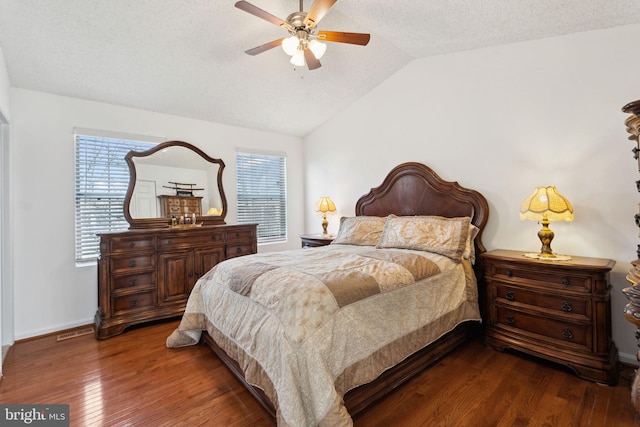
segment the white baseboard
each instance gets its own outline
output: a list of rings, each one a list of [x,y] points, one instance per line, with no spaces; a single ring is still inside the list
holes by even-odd
[[[635,354],[631,355],[625,353],[619,352],[619,358],[620,362],[630,365],[636,366],[640,366],[640,362],[637,359]]]

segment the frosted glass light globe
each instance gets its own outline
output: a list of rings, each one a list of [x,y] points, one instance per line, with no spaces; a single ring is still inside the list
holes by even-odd
[[[319,60],[323,56],[326,51],[326,44],[318,41],[314,39],[309,44],[309,48],[313,53],[315,57]]]
[[[299,40],[296,36],[292,36],[288,38],[287,38],[282,41],[282,47],[286,54],[293,56],[296,52],[298,49],[299,44]]]

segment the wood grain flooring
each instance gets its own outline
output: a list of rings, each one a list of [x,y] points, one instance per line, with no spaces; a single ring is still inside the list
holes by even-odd
[[[0,382],[0,402],[40,404],[65,403],[70,405],[70,425],[78,426],[275,426],[274,422],[209,349],[201,345],[180,349],[166,349],[165,340],[179,322],[173,320],[132,329],[117,337],[99,341],[89,334],[57,342],[55,335],[19,342],[10,349],[3,367],[4,376]],[[593,426],[640,427],[640,421],[635,414],[630,401],[630,379],[634,373],[630,368],[622,369],[620,383],[614,387],[600,385],[580,379],[565,369],[524,355],[498,352],[484,346],[479,339],[474,339],[355,418],[355,427],[470,426]]]

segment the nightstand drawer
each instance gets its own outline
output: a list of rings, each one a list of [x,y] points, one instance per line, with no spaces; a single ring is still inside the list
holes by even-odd
[[[572,347],[576,346],[586,350],[591,350],[591,327],[587,325],[557,320],[551,318],[518,311],[496,306],[497,314],[497,320],[498,326],[518,329],[539,335],[539,337],[552,339],[560,345],[568,345]]]
[[[528,284],[534,284],[560,290],[569,290],[581,292],[591,292],[591,281],[589,276],[582,276],[561,271],[541,270],[540,268],[534,269],[523,268],[515,264],[511,265],[495,264],[492,269],[491,276],[497,279]]]
[[[590,300],[570,297],[554,294],[541,293],[535,290],[529,290],[525,288],[512,287],[496,284],[496,303],[508,305],[524,305],[530,308],[539,309],[545,311],[557,312],[558,315],[573,316],[587,320],[591,319],[590,306]]]

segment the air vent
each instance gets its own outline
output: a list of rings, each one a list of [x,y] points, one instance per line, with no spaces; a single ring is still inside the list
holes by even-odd
[[[94,330],[92,326],[88,328],[77,329],[66,333],[64,333],[57,335],[57,341],[61,341],[86,335],[93,334],[94,334]]]

